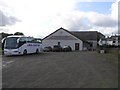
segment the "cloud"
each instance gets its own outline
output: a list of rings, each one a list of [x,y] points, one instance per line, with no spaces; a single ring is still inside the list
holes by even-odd
[[[93,27],[88,23],[88,19],[87,21],[86,17],[84,17],[85,13],[83,12],[78,11],[75,11],[71,12],[67,14],[62,17],[61,18],[61,26],[62,24],[64,28],[65,27],[69,29],[70,30],[85,30],[90,29]]]
[[[100,14],[102,13],[92,12],[93,11],[89,12],[74,11],[72,12],[67,14],[62,17],[56,17],[62,19],[58,21],[61,23],[58,25],[61,25],[69,30],[89,30],[95,27],[99,27],[109,28],[113,28],[117,26],[118,24],[117,20],[113,19],[110,15]],[[97,28],[95,29],[98,30]],[[55,20],[57,20],[56,18]]]
[[[85,19],[80,18],[76,18],[74,21],[74,19],[68,20],[69,21],[65,23],[68,25],[66,25],[69,29],[70,30],[87,30],[92,28],[93,27],[89,25]]]
[[[119,23],[110,16],[111,15],[106,15],[95,12],[87,12],[85,16],[87,17],[85,18],[88,18],[89,23],[90,23],[96,26],[101,27],[113,27],[117,26],[117,23]]]
[[[10,30],[4,27],[0,27],[0,32],[5,32],[6,33]]]
[[[42,37],[46,36],[51,33],[57,29],[61,27],[65,28],[69,30],[94,30],[99,31],[105,34],[110,33],[117,30],[117,19],[118,21],[117,14],[117,1],[112,4],[111,9],[111,13],[109,14],[103,14],[95,12],[89,11],[90,12],[85,12],[78,10],[74,9],[76,8],[76,4],[82,1],[86,2],[83,0],[4,0],[4,1],[6,5],[5,7],[8,6],[10,7],[6,9],[3,9],[7,12],[12,13],[8,16],[2,13],[4,16],[4,21],[7,28],[9,28],[9,32],[12,33],[16,32],[17,31],[23,32],[26,35],[38,36]],[[16,17],[19,17],[20,20],[23,22],[15,23],[19,21]],[[94,0],[86,0],[89,1],[96,1]],[[15,16],[15,17],[11,17],[11,16]]]
[[[95,29],[94,30],[99,31],[98,28],[102,27],[101,28],[104,28],[104,30],[103,29],[102,30],[100,30],[103,33],[105,29],[106,31],[105,34],[110,32],[110,28],[113,33],[115,27],[115,32],[116,32],[116,27],[118,26],[118,18],[116,16],[117,16],[117,13],[119,13],[117,11],[118,8],[116,8],[117,7],[117,3],[118,1],[116,1],[115,3],[112,4],[110,9],[111,9],[111,13],[110,14],[102,14],[103,13],[93,12],[93,11],[89,11],[89,12],[83,12],[78,10],[73,10],[70,13],[64,13],[64,15],[62,15],[61,14],[57,17],[56,18],[52,18],[56,20],[53,20],[54,22],[51,23],[54,23],[54,25],[58,26],[57,25],[60,27],[62,26],[63,27],[67,28],[68,30],[91,30],[92,28],[94,28],[94,27],[98,27]],[[117,12],[117,13],[114,14],[113,12]],[[113,14],[115,15],[113,16]],[[103,30],[103,32],[102,31]],[[59,19],[58,18],[59,18]],[[109,28],[109,29],[108,28]]]
[[[117,1],[113,3],[110,10],[111,10],[111,17],[115,20],[117,21],[118,19],[118,2],[120,4],[119,2],[120,0],[115,0]]]
[[[1,10],[0,12],[0,26],[13,25],[17,22],[19,21],[21,21],[16,18],[12,16],[9,16],[5,15]]]
[[[118,27],[117,26],[115,27],[105,27],[107,28],[100,27],[98,28],[100,32],[102,32],[106,35],[118,34]]]
[[[96,12],[90,11],[89,12],[73,11],[72,15],[73,13],[74,15],[72,17],[68,15],[68,17],[66,18],[68,18],[66,22],[67,22],[66,25],[66,27],[67,25],[70,30],[72,26],[73,31],[74,29],[77,30],[90,30],[99,31],[104,34],[108,34],[106,35],[113,33],[118,33],[118,19],[120,23],[120,20],[118,18],[118,1],[120,0],[118,0],[112,4],[110,9],[111,11],[111,13],[109,14],[104,14]],[[63,23],[65,21],[64,19]]]

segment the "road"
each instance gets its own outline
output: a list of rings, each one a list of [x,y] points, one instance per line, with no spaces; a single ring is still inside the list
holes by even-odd
[[[109,62],[106,58],[101,56],[102,55],[95,52],[60,52],[54,53],[56,52],[52,52],[50,53],[46,53],[36,54],[24,56],[13,56],[7,57],[3,56],[2,60],[3,62],[2,75],[2,84],[3,88],[117,88],[118,86],[118,68],[117,64],[113,64]]]

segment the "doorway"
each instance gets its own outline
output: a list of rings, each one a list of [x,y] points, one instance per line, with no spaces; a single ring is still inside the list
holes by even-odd
[[[75,50],[79,50],[79,43],[75,43]]]
[[[58,42],[58,46],[60,46],[60,42]]]

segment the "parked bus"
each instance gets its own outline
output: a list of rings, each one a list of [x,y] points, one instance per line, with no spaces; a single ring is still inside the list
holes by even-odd
[[[37,38],[22,36],[24,35],[19,36],[21,35],[11,35],[13,36],[9,36],[4,39],[5,40],[4,47],[4,54],[7,55],[24,55],[32,53],[38,53],[42,51],[42,44],[39,38],[39,41]]]

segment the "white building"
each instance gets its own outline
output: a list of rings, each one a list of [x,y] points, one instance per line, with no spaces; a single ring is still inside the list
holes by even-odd
[[[99,44],[100,46],[104,45],[113,46],[120,46],[120,39],[119,41],[120,36],[115,36],[117,35],[113,36],[112,36],[108,38],[102,39],[99,40]]]
[[[43,48],[49,46],[53,47],[55,45],[59,45],[63,47],[63,46],[67,45],[71,47],[73,51],[74,50],[85,50],[90,48],[90,43],[85,40],[82,39],[77,37],[73,34],[67,30],[63,28],[59,28],[59,29],[47,36],[42,40]]]

